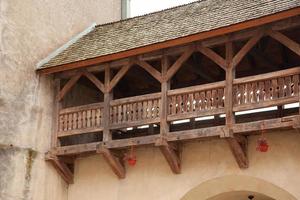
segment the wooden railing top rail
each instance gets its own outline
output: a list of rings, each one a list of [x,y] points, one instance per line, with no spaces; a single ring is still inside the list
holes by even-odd
[[[299,74],[300,72],[300,67],[294,67],[294,68],[277,71],[268,73],[266,73],[258,75],[244,77],[242,78],[234,79],[233,83],[236,84],[246,83],[258,81],[262,80],[266,80],[276,78],[283,77],[291,75]]]
[[[143,95],[131,97],[118,99],[114,100],[111,101],[110,104],[112,106],[120,105],[121,104],[137,102],[145,100],[150,100],[160,98],[161,93],[160,92],[158,93],[154,93]]]
[[[171,95],[184,94],[199,91],[214,89],[222,88],[225,87],[225,81],[220,81],[218,82],[210,83],[201,85],[193,86],[177,89],[169,90],[168,93],[169,97]]]
[[[102,108],[104,106],[103,102],[99,102],[101,103],[95,103],[79,106],[72,107],[61,109],[59,112],[59,114],[63,114],[76,112],[86,110],[98,108]]]

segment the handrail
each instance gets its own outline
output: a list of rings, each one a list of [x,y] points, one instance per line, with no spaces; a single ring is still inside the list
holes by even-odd
[[[59,114],[63,114],[76,112],[84,110],[99,108],[102,108],[104,106],[103,102],[99,102],[101,103],[86,104],[88,105],[77,106],[61,109],[59,112]]]
[[[115,106],[121,104],[130,103],[146,100],[150,100],[160,98],[161,93],[152,93],[150,94],[142,95],[131,97],[123,98],[114,100],[113,99],[110,103],[111,106]]]
[[[225,87],[225,81],[221,81],[217,82],[211,83],[201,85],[193,86],[177,89],[169,90],[168,92],[168,96],[180,94],[184,94],[193,92],[206,90],[222,88],[223,87]]]
[[[245,83],[254,82],[262,80],[266,80],[276,78],[292,75],[299,74],[300,72],[300,67],[294,67],[294,68],[282,70],[274,72],[266,73],[258,75],[250,76],[245,77],[236,79],[233,80],[233,84],[238,84]]]

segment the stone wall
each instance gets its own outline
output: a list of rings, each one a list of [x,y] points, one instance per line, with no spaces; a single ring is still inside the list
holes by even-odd
[[[127,170],[126,178],[122,180],[118,180],[103,158],[99,155],[78,159],[75,164],[75,175],[74,184],[69,186],[69,200],[80,200],[84,199],[95,200],[99,199],[114,200],[183,200],[205,200],[215,194],[238,190],[262,193],[278,200],[291,200],[300,199],[300,161],[299,157],[300,153],[300,135],[297,131],[292,130],[288,131],[276,131],[265,134],[271,147],[268,153],[256,152],[256,143],[258,136],[253,136],[249,137],[249,168],[245,170],[241,170],[238,166],[225,140],[219,139],[187,143],[183,144],[182,161],[182,173],[178,175],[173,174],[164,158],[158,148],[150,147],[152,146],[137,148],[137,163],[135,167],[130,167],[126,166]],[[225,181],[206,184],[195,191],[193,189],[206,182],[227,176],[230,178]],[[244,176],[249,178],[235,179],[236,176]],[[193,191],[190,195],[186,194]],[[271,186],[278,189],[273,189]]]
[[[44,154],[49,148],[50,144],[53,91],[52,76],[40,76],[35,73],[36,64],[50,53],[65,43],[76,34],[82,31],[93,23],[99,24],[121,19],[121,0],[71,0],[0,0],[0,200],[26,200],[30,199],[39,200],[66,200],[68,196],[67,189],[68,187],[52,167],[44,161]]]

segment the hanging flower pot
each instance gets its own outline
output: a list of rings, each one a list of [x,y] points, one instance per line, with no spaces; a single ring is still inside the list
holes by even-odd
[[[269,146],[266,139],[264,138],[259,138],[257,142],[257,146],[256,150],[262,152],[267,152],[269,148]]]
[[[124,160],[126,160],[128,164],[128,165],[132,166],[136,166],[135,165],[137,161],[137,159],[135,155],[134,154],[134,149],[132,145],[130,152],[130,154],[126,154]]]
[[[265,137],[264,138],[265,126],[264,122],[261,126],[261,135],[259,139],[257,141],[257,145],[256,150],[262,152],[267,152],[269,148],[269,146],[267,141]]]

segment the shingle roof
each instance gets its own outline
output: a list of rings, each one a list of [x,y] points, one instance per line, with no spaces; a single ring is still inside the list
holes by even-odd
[[[294,8],[300,7],[300,0],[203,0],[146,15],[97,26],[90,32],[82,37],[74,43],[44,64],[38,68],[46,68],[88,59],[107,55],[145,46],[170,40],[223,27],[258,18]]]

